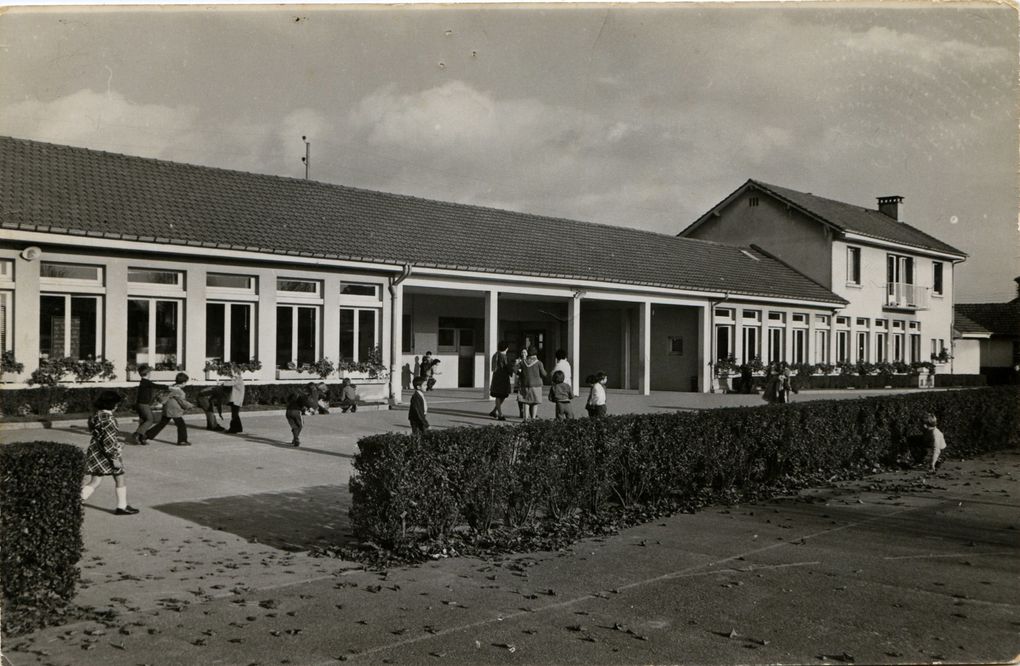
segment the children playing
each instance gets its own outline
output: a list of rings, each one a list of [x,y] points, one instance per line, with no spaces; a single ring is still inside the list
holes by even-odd
[[[147,439],[154,439],[172,419],[177,429],[177,446],[190,446],[188,439],[187,428],[183,416],[185,412],[194,406],[185,399],[184,387],[189,380],[188,375],[182,372],[176,375],[175,384],[162,394],[157,403],[162,402],[163,414],[158,424],[147,431],[144,436]]]
[[[931,454],[930,471],[934,472],[941,453],[946,447],[946,442],[943,434],[937,426],[937,417],[933,414],[929,413],[925,415],[924,426],[926,430],[926,437],[931,441]]]
[[[146,432],[157,423],[152,411],[157,392],[164,390],[164,386],[153,382],[149,379],[152,369],[148,364],[142,363],[137,368],[140,379],[136,394],[136,410],[139,417],[139,424],[133,435],[134,443],[141,445],[147,445]]]
[[[607,414],[607,398],[605,386],[607,382],[608,377],[605,372],[600,372],[591,379],[591,387],[589,396],[587,401],[586,408],[590,418],[604,418]]]
[[[565,380],[565,374],[562,370],[557,370],[552,373],[552,383],[549,394],[549,399],[555,406],[555,420],[574,419],[571,404],[571,399],[574,398],[571,387]]]
[[[139,510],[128,505],[126,484],[124,478],[125,471],[121,455],[122,451],[122,442],[114,413],[122,398],[120,394],[106,389],[99,395],[94,404],[95,412],[88,422],[91,439],[86,455],[86,472],[90,475],[88,481],[84,483],[81,492],[81,498],[83,502],[87,500],[101,483],[104,476],[113,476],[117,500],[116,515],[131,515],[139,513]]]
[[[296,388],[286,397],[286,408],[285,415],[292,432],[291,446],[300,447],[300,435],[303,428],[303,416],[306,410],[310,410],[314,414],[318,411],[317,393],[315,383],[309,383],[303,388]]]
[[[412,395],[408,417],[413,435],[422,435],[430,427],[427,419],[428,405],[422,387],[426,380],[424,377],[418,377],[413,380],[414,394]]]
[[[343,413],[351,412],[356,414],[360,397],[356,384],[351,383],[350,378],[344,378],[342,382],[340,406]]]

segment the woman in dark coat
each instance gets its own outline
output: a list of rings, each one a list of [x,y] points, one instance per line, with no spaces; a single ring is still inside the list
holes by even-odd
[[[499,341],[498,350],[492,357],[492,375],[490,383],[490,396],[495,399],[495,407],[488,415],[501,421],[507,420],[502,411],[502,403],[511,394],[511,378],[513,369],[507,355],[508,345],[507,341]]]

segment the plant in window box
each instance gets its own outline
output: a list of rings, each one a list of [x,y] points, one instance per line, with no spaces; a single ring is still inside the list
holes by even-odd
[[[218,377],[232,377],[237,374],[254,373],[262,369],[262,363],[256,359],[250,359],[249,361],[240,363],[229,362],[225,362],[220,359],[208,359],[204,367],[204,370],[207,380],[212,380]]]
[[[39,367],[32,372],[28,380],[28,385],[50,386],[48,387],[56,386],[62,378],[64,374],[62,359],[41,359]]]
[[[934,363],[945,364],[952,360],[953,358],[948,349],[942,348],[938,354],[931,354],[931,361]]]
[[[908,374],[911,370],[911,366],[902,361],[896,361],[892,363],[895,374]]]
[[[850,376],[856,374],[856,365],[847,361],[843,361],[836,363],[836,369],[839,375],[846,376]]]
[[[321,379],[325,379],[336,370],[336,366],[328,358],[322,358],[314,363],[304,364],[299,368],[299,372],[318,375]]]
[[[876,373],[876,368],[874,364],[866,361],[858,361],[855,366],[854,373],[859,376],[869,376]]]
[[[765,371],[765,365],[762,360],[760,356],[753,356],[747,364],[753,374],[762,375]]]
[[[727,357],[718,359],[713,363],[708,364],[713,367],[713,374],[715,385],[721,390],[725,392],[730,390],[729,379],[731,375],[736,373],[739,369],[735,356],[731,355]]]
[[[880,362],[875,364],[876,373],[880,376],[887,378],[894,374],[896,370],[894,364],[887,362]]]
[[[78,382],[87,382],[94,379],[105,380],[112,380],[116,378],[113,362],[105,359],[88,359],[74,360],[65,358],[61,360],[65,376],[69,374],[73,375]]]
[[[0,357],[0,379],[6,374],[21,374],[24,370],[24,364],[17,362],[12,351],[4,351]]]
[[[935,374],[935,367],[933,363],[929,361],[917,361],[910,364],[910,374]]]
[[[175,372],[183,370],[183,365],[177,363],[177,359],[175,354],[165,354],[161,360],[152,365],[153,371],[171,371]]]
[[[818,363],[814,365],[814,372],[826,375],[831,375],[835,371],[835,367],[833,364],[825,363]]]

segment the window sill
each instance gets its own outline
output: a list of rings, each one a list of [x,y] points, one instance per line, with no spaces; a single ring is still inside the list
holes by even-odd
[[[848,288],[861,289],[863,289],[863,285],[859,283],[854,283],[848,282],[844,285]]]

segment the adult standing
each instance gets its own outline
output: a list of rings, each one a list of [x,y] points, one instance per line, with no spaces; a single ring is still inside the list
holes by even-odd
[[[241,369],[234,367],[231,374],[230,387],[229,404],[231,412],[231,419],[227,432],[231,434],[235,434],[243,432],[242,423],[240,417],[240,410],[244,402],[246,391]]]
[[[562,349],[556,349],[555,356],[556,361],[552,371],[554,373],[558,371],[565,373],[563,382],[572,387],[572,375],[571,366],[567,358],[567,352]]]
[[[522,401],[526,406],[527,410],[525,419],[535,419],[538,415],[538,407],[543,402],[544,381],[548,376],[543,364],[537,357],[538,353],[536,347],[530,347],[527,352],[527,356],[521,368],[522,392],[521,390]]]
[[[500,340],[497,346],[497,350],[494,354],[491,361],[492,373],[490,384],[490,396],[495,399],[495,407],[488,415],[505,422],[506,418],[502,412],[502,405],[504,401],[511,394],[511,378],[512,372],[511,363],[508,357],[508,343],[504,340]]]

